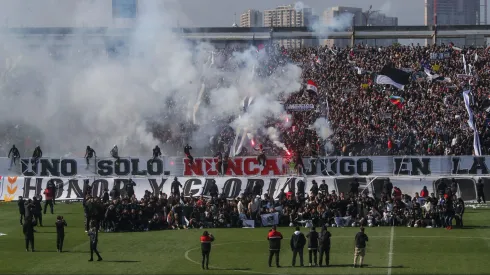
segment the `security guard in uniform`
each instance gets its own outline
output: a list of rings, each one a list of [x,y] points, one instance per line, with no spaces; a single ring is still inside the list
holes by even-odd
[[[202,236],[200,238],[202,254],[202,269],[209,269],[209,258],[211,250],[211,244],[214,240],[214,236],[213,235],[208,233],[208,231],[204,231]]]
[[[277,232],[275,224],[269,232],[267,238],[269,242],[269,255],[268,264],[270,268],[272,264],[272,259],[275,254],[276,266],[280,268],[279,261],[279,255],[281,247],[281,241],[283,238],[282,234],[278,231]]]

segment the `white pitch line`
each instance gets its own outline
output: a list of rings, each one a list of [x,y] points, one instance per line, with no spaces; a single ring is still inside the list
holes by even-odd
[[[391,275],[392,271],[393,256],[393,252],[394,234],[394,226],[391,227],[390,239],[390,243],[388,257],[388,268],[387,275]]]

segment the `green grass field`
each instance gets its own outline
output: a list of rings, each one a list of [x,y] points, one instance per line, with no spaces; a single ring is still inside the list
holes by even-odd
[[[476,210],[468,209],[465,218],[466,229],[454,230],[396,227],[393,231],[388,227],[367,228],[366,232],[370,238],[365,262],[368,266],[362,269],[354,269],[350,267],[353,260],[353,239],[358,228],[332,228],[331,267],[291,268],[291,254],[288,243],[294,228],[279,228],[285,237],[281,254],[282,269],[267,267],[268,245],[266,237],[269,228],[243,229],[209,229],[216,237],[212,252],[209,272],[200,269],[200,250],[199,237],[203,230],[181,230],[133,233],[100,233],[99,249],[104,259],[102,262],[87,262],[89,245],[83,226],[83,214],[81,204],[57,204],[54,215],[48,214],[44,216],[44,227],[36,227],[35,244],[37,252],[25,252],[23,236],[15,203],[1,203],[0,208],[0,233],[7,234],[0,237],[0,274],[200,274],[204,273],[219,274],[486,274],[490,273],[490,228],[484,227],[490,224],[490,210]],[[65,253],[56,253],[55,216],[58,214],[64,216],[68,224],[65,240]],[[307,251],[305,250],[305,262],[307,262]]]

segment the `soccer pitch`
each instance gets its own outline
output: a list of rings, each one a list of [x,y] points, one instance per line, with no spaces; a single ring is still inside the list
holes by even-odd
[[[352,269],[354,246],[354,236],[359,228],[329,228],[333,235],[330,257],[331,267],[291,267],[292,254],[289,247],[289,240],[294,228],[279,228],[285,238],[282,243],[281,261],[282,268],[268,267],[268,244],[266,237],[269,228],[241,229],[207,229],[216,236],[210,259],[210,270],[201,270],[200,261],[201,256],[199,238],[203,230],[172,230],[132,233],[99,233],[99,250],[105,261],[99,262],[86,262],[89,258],[89,239],[84,231],[83,212],[81,203],[67,204],[57,202],[54,215],[48,214],[43,217],[44,227],[36,227],[35,240],[36,253],[26,252],[16,202],[0,204],[0,233],[7,234],[0,236],[0,274],[201,274],[205,273],[216,274],[486,274],[490,273],[490,228],[484,227],[490,224],[490,210],[466,208],[464,223],[467,228],[453,230],[398,227],[394,228],[386,227],[366,228],[369,239],[365,260],[366,267],[362,269]],[[56,253],[56,230],[54,226],[56,215],[63,215],[68,224],[64,247],[65,253]],[[308,253],[305,248],[305,265],[308,265]],[[304,233],[309,229],[301,228]]]

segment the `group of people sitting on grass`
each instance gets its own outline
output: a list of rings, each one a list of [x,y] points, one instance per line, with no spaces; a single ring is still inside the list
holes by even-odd
[[[357,180],[353,179],[352,187],[349,193],[338,193],[333,189],[330,193],[325,185],[312,182],[309,192],[301,188],[304,184],[298,183],[297,193],[283,191],[273,199],[267,194],[263,194],[260,186],[236,198],[231,199],[219,194],[206,194],[196,197],[184,197],[178,193],[170,194],[161,193],[156,195],[147,190],[142,198],[138,198],[133,194],[129,198],[124,191],[116,197],[109,198],[106,194],[101,198],[88,195],[83,199],[87,225],[93,220],[97,220],[100,230],[107,232],[160,230],[166,229],[243,227],[247,221],[254,220],[255,226],[262,226],[261,215],[278,212],[280,226],[288,226],[307,225],[319,227],[326,225],[340,227],[363,226],[398,226],[440,228],[452,229],[453,223],[459,227],[463,227],[464,201],[456,195],[454,188],[450,185],[443,190],[436,190],[437,194],[431,193],[425,188],[412,196],[405,194],[397,187],[391,188],[389,179],[385,183],[386,187],[378,198],[358,188]]]

